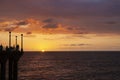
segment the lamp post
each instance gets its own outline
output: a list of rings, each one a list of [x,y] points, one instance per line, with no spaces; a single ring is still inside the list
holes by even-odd
[[[11,46],[11,32],[9,32],[9,49]]]
[[[21,34],[21,52],[23,52],[23,34]]]
[[[12,64],[12,52],[11,48],[12,50],[11,45],[11,32],[9,32],[9,80],[12,80],[12,76],[13,78],[12,73],[13,69],[12,66],[13,62]]]
[[[15,36],[16,38],[16,47],[17,45],[17,36]]]

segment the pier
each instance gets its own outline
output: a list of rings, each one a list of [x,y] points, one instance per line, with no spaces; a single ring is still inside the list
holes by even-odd
[[[0,80],[18,80],[18,63],[20,59],[23,55],[23,34],[21,34],[21,50],[17,42],[17,36],[15,36],[15,38],[16,42],[14,43],[16,43],[15,46],[11,46],[11,40],[12,36],[11,38],[11,32],[9,32],[9,46],[3,47],[2,43],[0,46]],[[7,72],[7,68],[8,66],[8,70]],[[7,77],[8,75],[8,79]]]

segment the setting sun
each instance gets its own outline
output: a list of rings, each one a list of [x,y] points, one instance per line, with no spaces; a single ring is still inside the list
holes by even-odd
[[[45,52],[45,50],[40,50],[43,52]]]

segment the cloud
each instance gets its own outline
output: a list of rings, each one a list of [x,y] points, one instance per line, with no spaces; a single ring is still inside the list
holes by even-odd
[[[19,22],[15,25],[27,25],[28,24],[27,21],[22,21],[20,22]]]
[[[119,25],[120,19],[118,18],[119,19],[113,18],[93,18],[92,21],[90,17],[90,19],[84,19],[82,23],[80,21],[76,20],[75,21],[73,20],[61,20],[63,19],[57,20],[52,18],[51,17],[52,21],[47,20],[49,21],[45,22],[47,21],[44,21],[48,19],[40,20],[29,18],[30,19],[14,20],[4,21],[0,22],[0,30],[5,31],[23,32],[25,33],[27,32],[40,33],[47,34],[45,33],[52,34],[65,34],[63,33],[72,34],[82,34],[80,35],[89,34],[120,34],[119,29],[120,31],[120,23]]]
[[[111,24],[109,25],[116,24],[118,23],[114,21],[109,21],[107,22],[105,23],[107,24]]]
[[[56,20],[52,18],[48,18],[48,19],[43,20],[43,23],[45,23],[45,25],[41,27],[45,28],[49,28],[47,29],[52,28],[54,28],[52,29],[60,27],[57,25],[59,25],[56,21]]]
[[[5,28],[4,31],[13,31],[19,27],[7,27],[9,28]]]
[[[58,28],[58,24],[47,24],[42,27],[44,28]]]
[[[87,46],[91,44],[86,44],[82,43],[80,44],[64,44],[64,46],[78,47]]]
[[[6,21],[2,23],[0,23],[0,29],[4,31],[9,31],[18,32],[22,32],[26,33],[27,31],[27,34],[31,34],[31,32],[36,33],[51,34],[55,33],[54,34],[69,33],[73,33],[73,31],[69,30],[64,26],[60,25],[62,24],[55,23],[51,22],[53,23],[44,23],[44,22],[33,19],[28,19],[24,20],[17,20],[13,21],[15,20],[11,21]],[[2,27],[3,26],[5,27]]]
[[[54,20],[51,18],[49,18],[43,21],[45,23],[52,23]]]
[[[40,31],[44,33],[66,33],[71,33],[84,34],[91,33],[98,34],[96,33],[103,34],[120,34],[120,10],[120,0],[18,0],[20,1],[12,0],[0,0],[0,18],[1,16],[0,23],[0,30],[4,30],[3,29],[7,31],[11,30],[14,31],[21,31],[25,32],[25,30],[27,31],[40,33]],[[14,19],[18,20],[18,22],[12,23],[7,23],[3,25],[1,25],[1,22],[5,22],[5,18],[10,19]],[[28,18],[31,17],[38,19],[39,20],[30,19],[26,20],[24,19]],[[9,27],[10,25],[14,25],[14,27]],[[61,23],[62,27],[58,27]],[[48,29],[53,29],[50,31],[51,30],[46,31]],[[8,21],[11,22],[13,21]]]
[[[84,33],[85,34],[73,34],[71,35],[73,39],[74,38],[78,38],[81,39],[79,38],[84,39],[91,39],[91,38],[88,34]]]
[[[25,33],[29,35],[33,33],[31,32],[27,32],[28,33]]]
[[[24,37],[36,37],[36,35],[24,35]]]
[[[15,20],[10,20],[12,21],[4,21],[0,23],[0,26],[1,30],[6,31],[14,31],[19,28],[21,28],[26,25],[27,25],[27,22],[23,21],[25,22],[21,21],[23,22]]]
[[[26,37],[35,37],[37,36],[31,33],[33,32],[25,32],[27,33],[23,36]]]

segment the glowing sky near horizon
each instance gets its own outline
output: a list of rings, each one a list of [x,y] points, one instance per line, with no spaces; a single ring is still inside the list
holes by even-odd
[[[24,49],[32,51],[32,50],[36,51],[43,50],[52,51],[67,50],[67,51],[92,50],[120,50],[120,1],[118,0],[18,0],[20,1],[14,0],[0,0],[0,44],[8,45],[8,31],[12,31],[13,42],[12,42],[14,46],[14,42],[15,44],[14,38],[17,34],[18,36],[22,33],[24,34]],[[17,38],[20,39],[19,37]]]

